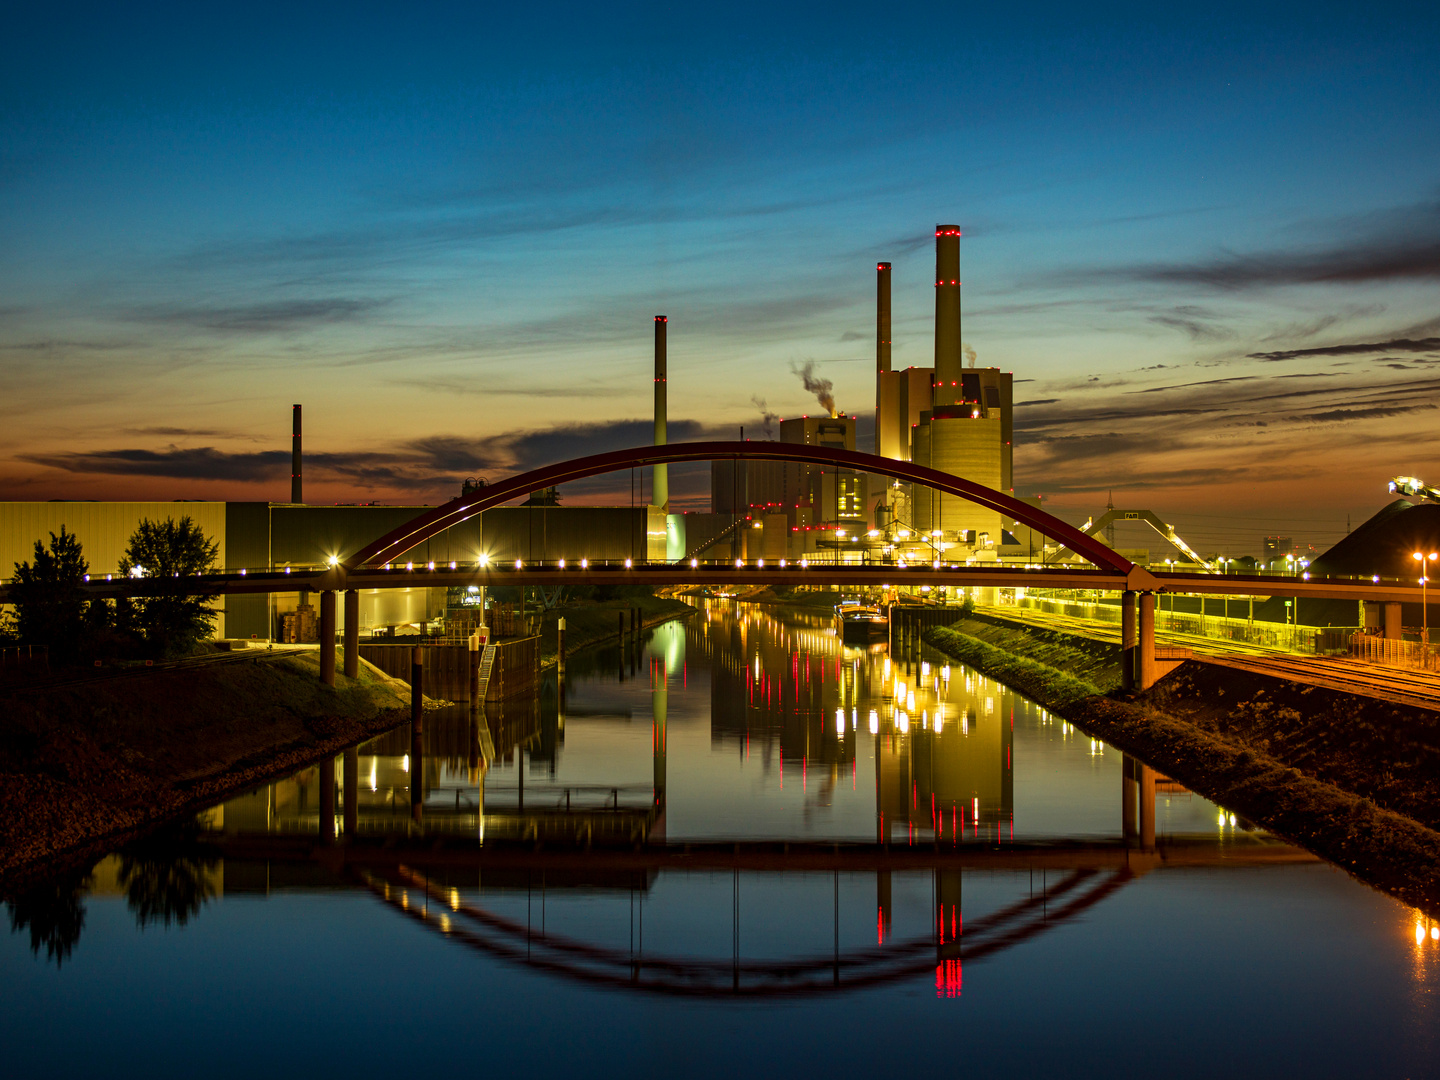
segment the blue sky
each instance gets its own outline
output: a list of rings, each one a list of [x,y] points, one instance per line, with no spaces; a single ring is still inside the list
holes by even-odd
[[[962,225],[966,342],[1020,379],[1016,488],[1081,518],[1115,488],[1117,502],[1152,507],[1215,546],[1243,547],[1282,525],[1326,541],[1382,504],[1389,475],[1429,475],[1440,359],[1440,20],[1429,6],[993,6],[503,7],[33,7],[12,17],[0,84],[0,497],[285,497],[290,402],[305,402],[312,500],[438,501],[465,475],[496,476],[567,453],[643,441],[652,314],[670,315],[671,411],[679,436],[760,429],[759,401],[783,416],[813,407],[792,369],[812,359],[850,412],[872,409],[874,261],[895,263],[896,365],[930,362],[934,223]]]

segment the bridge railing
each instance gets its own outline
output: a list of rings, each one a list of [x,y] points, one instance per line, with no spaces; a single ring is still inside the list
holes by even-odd
[[[1157,604],[1156,617],[1157,631],[1253,645],[1276,650],[1307,655],[1342,655],[1350,652],[1350,638],[1360,631],[1360,627],[1318,627],[1299,624],[1282,624],[1236,617],[1167,610]],[[1011,606],[1120,625],[1123,616],[1119,605],[1064,598],[1027,596],[1016,600]]]

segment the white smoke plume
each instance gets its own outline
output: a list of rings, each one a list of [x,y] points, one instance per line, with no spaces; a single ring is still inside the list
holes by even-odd
[[[833,418],[836,414],[832,380],[815,377],[815,361],[809,360],[800,368],[796,368],[792,362],[791,371],[800,377],[805,389],[815,395],[818,401]]]
[[[751,401],[760,412],[762,419],[762,428],[765,439],[769,440],[773,439],[773,429],[772,425],[780,419],[778,415],[769,409],[766,400],[754,394]]]

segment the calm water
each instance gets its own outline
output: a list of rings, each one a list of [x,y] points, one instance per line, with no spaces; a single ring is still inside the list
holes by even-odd
[[[492,710],[479,723],[461,708],[430,714],[420,737],[403,728],[336,759],[214,809],[14,901],[0,955],[6,1076],[356,1074],[398,1070],[533,1075],[958,1072],[980,1075],[1440,1076],[1440,934],[1425,917],[1253,828],[961,666],[843,645],[823,618],[717,606],[653,632],[641,649],[572,659],[562,695],[552,681],[539,702]]]

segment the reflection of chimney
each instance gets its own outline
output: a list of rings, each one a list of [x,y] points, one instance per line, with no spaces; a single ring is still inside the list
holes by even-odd
[[[293,428],[291,493],[290,502],[295,503],[303,503],[302,480],[301,472],[302,464],[301,441],[302,422],[301,405],[296,403],[292,407]]]
[[[891,356],[891,264],[887,262],[877,263],[877,349],[876,356],[878,373],[892,371]]]
[[[655,333],[654,356],[654,444],[660,447],[667,444],[667,316],[659,315],[654,318]],[[651,504],[668,511],[668,465],[658,464],[653,467]]]
[[[961,396],[962,368],[963,363],[961,335],[960,229],[954,225],[937,225],[936,230],[936,273],[934,355],[935,377],[934,406],[955,404]]]

